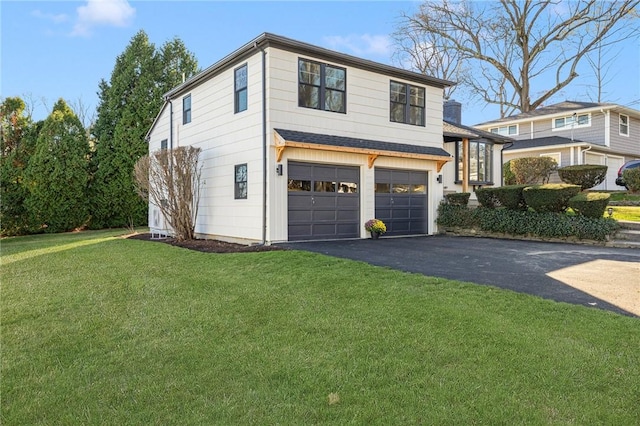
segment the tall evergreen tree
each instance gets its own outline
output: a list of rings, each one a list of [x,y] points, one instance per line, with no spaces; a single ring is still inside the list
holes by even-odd
[[[125,50],[117,59],[109,82],[101,81],[97,117],[93,132],[97,142],[93,165],[95,171],[91,185],[92,211],[92,227],[97,228],[147,224],[147,204],[136,195],[133,174],[134,165],[139,158],[149,152],[145,136],[161,106],[163,93],[182,81],[182,75],[189,77],[197,71],[197,63],[193,54],[189,53],[178,38],[166,43],[158,52],[143,30],[134,36]]]
[[[46,232],[58,232],[71,230],[86,224],[89,216],[87,197],[89,142],[81,122],[64,100],[60,99],[54,106],[52,112],[44,122],[38,134],[34,155],[30,158],[25,177],[29,191],[25,204],[36,223],[43,225]]]
[[[28,191],[24,181],[25,169],[34,150],[38,126],[32,122],[25,114],[25,102],[20,98],[5,98],[0,107],[0,129],[1,133],[0,144],[0,228],[2,235],[13,235],[27,232],[31,226],[25,203]]]

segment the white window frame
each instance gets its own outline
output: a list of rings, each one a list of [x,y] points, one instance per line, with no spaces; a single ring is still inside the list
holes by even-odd
[[[577,121],[574,124],[574,115],[563,116],[559,117],[555,117],[551,119],[552,131],[557,131],[570,130],[580,128],[591,127],[591,113],[583,113],[581,114],[576,114],[575,117]],[[587,116],[587,122],[580,125],[580,118]],[[564,120],[564,124],[558,127],[556,122],[559,120]]]
[[[629,137],[630,133],[630,123],[629,116],[624,114],[619,114],[619,135]],[[626,128],[626,132],[622,132],[623,126],[627,127]],[[623,123],[623,117],[625,117],[626,121],[627,122]]]
[[[490,128],[489,132],[505,136],[515,136],[519,135],[519,125],[517,124],[514,124],[510,125],[502,126]],[[511,132],[512,128],[516,130],[512,134]]]

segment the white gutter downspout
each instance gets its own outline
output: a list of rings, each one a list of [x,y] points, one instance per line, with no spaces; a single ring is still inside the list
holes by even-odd
[[[266,103],[267,99],[266,94],[266,53],[264,48],[260,48],[262,55],[262,140],[262,158],[263,162],[262,166],[263,170],[263,174],[262,179],[263,183],[262,216],[262,245],[266,245],[267,231],[267,179],[268,175],[267,170],[267,143],[268,139],[267,134],[267,126],[266,119],[267,121]],[[258,44],[256,41],[253,46],[258,50]]]
[[[605,146],[610,147],[611,131],[611,122],[610,109],[605,112],[602,108],[600,111],[604,115],[605,119],[605,129],[604,142]]]
[[[169,147],[172,151],[173,147],[173,108],[171,99],[166,99],[169,103],[170,108],[169,109],[170,124],[169,143]]]

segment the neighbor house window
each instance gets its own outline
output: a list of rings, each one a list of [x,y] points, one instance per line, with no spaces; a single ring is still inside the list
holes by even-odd
[[[553,130],[559,130],[576,128],[583,127],[587,127],[591,125],[590,114],[575,114],[570,116],[555,118],[552,123]]]
[[[235,168],[234,178],[235,182],[235,199],[247,199],[247,163],[244,164],[236,165]]]
[[[320,63],[308,60],[299,59],[299,106],[309,108],[345,113],[346,111],[346,69],[333,66],[328,64]]]
[[[392,81],[390,83],[390,121],[423,126],[425,125],[425,88],[414,86],[409,84]]]
[[[247,73],[248,69],[246,64],[235,70],[235,113],[247,110]]]
[[[502,135],[507,136],[514,135],[518,135],[518,125],[508,125],[510,126],[505,126],[490,128],[490,132],[493,133]]]
[[[481,185],[492,183],[493,159],[493,144],[485,141],[469,141],[469,148],[467,169],[468,175],[467,177],[470,184]],[[463,142],[459,141],[456,145],[456,182],[463,182]]]
[[[619,117],[619,131],[620,135],[629,136],[629,116],[620,114]]]
[[[162,150],[166,150],[168,146],[168,141],[169,140],[166,139],[162,140],[160,146],[161,144],[160,149]]]
[[[183,98],[183,124],[187,124],[191,122],[191,95],[189,94]]]

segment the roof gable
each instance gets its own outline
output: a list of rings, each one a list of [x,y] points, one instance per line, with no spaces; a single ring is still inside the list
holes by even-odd
[[[255,54],[268,47],[272,47],[301,54],[352,67],[407,80],[429,86],[441,88],[452,86],[457,83],[402,69],[331,50],[277,35],[265,32],[241,47],[205,69],[188,80],[165,94],[165,99],[180,95],[214,76],[250,55]]]

